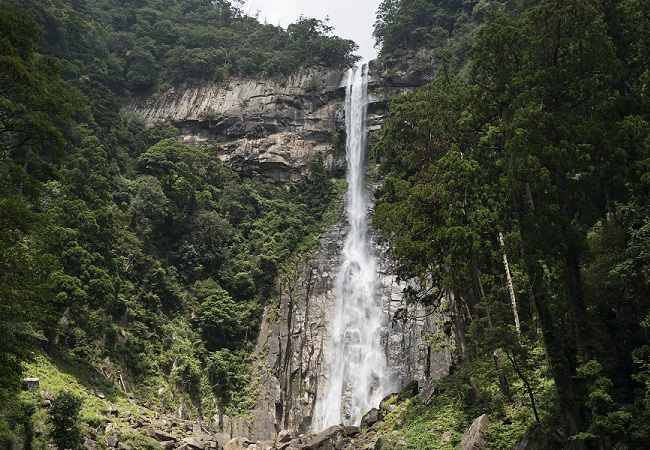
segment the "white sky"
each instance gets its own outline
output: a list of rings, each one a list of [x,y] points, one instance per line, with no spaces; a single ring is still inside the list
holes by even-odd
[[[327,16],[330,20],[328,25],[334,28],[332,33],[343,38],[353,40],[360,46],[356,54],[361,55],[366,62],[376,57],[378,51],[374,47],[374,39],[372,35],[376,12],[382,0],[246,0],[243,10],[247,15],[255,15],[256,11],[260,11],[258,19],[262,22],[281,26],[286,29],[287,25],[296,21],[301,14],[306,17],[319,19],[324,21]]]

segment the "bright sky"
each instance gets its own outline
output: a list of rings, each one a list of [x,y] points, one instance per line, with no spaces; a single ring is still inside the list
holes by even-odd
[[[356,53],[361,56],[366,62],[376,57],[378,51],[374,47],[374,39],[372,35],[376,12],[382,0],[246,0],[243,10],[248,15],[254,15],[259,11],[258,19],[263,22],[281,26],[286,29],[287,25],[296,21],[301,14],[306,17],[319,19],[324,21],[327,16],[330,20],[328,25],[334,28],[333,34],[354,41],[359,45],[359,49]]]

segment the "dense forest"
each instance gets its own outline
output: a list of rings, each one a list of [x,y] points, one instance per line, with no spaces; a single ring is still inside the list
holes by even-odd
[[[337,213],[336,190],[318,156],[311,162],[310,176],[284,186],[269,184],[256,175],[243,178],[218,160],[216,147],[193,148],[179,142],[175,128],[162,123],[146,129],[142,118],[122,108],[132,95],[195,79],[222,81],[234,76],[287,74],[300,67],[316,64],[345,67],[355,61],[356,44],[330,35],[330,28],[320,20],[303,18],[284,29],[260,23],[226,1],[142,1],[19,0],[0,4],[0,377],[0,445],[3,449],[24,442],[31,449],[33,403],[18,396],[25,365],[42,350],[62,364],[88,368],[111,386],[117,386],[164,409],[191,416],[214,412],[216,403],[224,414],[248,410],[254,398],[250,359],[264,303],[273,290],[276,276],[301,252],[310,248],[324,223]],[[79,407],[74,396],[58,402],[67,415]]]
[[[551,438],[542,448],[604,449],[647,448],[650,443],[650,343],[647,337],[650,325],[650,164],[650,22],[646,5],[638,0],[544,0],[532,2],[385,0],[380,7],[375,35],[385,54],[407,54],[423,46],[435,46],[442,64],[438,76],[431,84],[390,104],[388,117],[372,149],[383,176],[374,221],[393,246],[402,280],[411,280],[408,300],[452,311],[460,361],[445,394],[471,418],[488,410],[500,429],[488,439],[488,448],[512,448],[514,430],[543,429]]]

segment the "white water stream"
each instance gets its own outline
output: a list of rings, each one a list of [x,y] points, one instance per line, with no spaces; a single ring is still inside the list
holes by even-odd
[[[381,344],[381,329],[387,322],[377,290],[376,264],[368,243],[368,193],[364,185],[367,96],[368,75],[365,67],[349,70],[345,106],[347,134],[347,213],[349,227],[341,257],[342,262],[335,284],[336,299],[327,341],[324,347],[325,383],[317,401],[312,430],[318,432],[334,424],[359,425],[362,415],[373,407],[377,407],[382,398],[391,391],[385,354]]]

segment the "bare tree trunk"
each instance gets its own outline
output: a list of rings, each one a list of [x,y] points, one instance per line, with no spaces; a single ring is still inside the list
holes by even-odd
[[[517,333],[519,337],[521,336],[520,321],[519,317],[515,292],[512,280],[511,274],[507,257],[505,250],[505,246],[504,242],[503,233],[499,231],[499,239],[501,247],[504,248],[503,253],[503,261],[506,275],[507,285],[510,296],[511,304],[514,317],[515,326]]]

